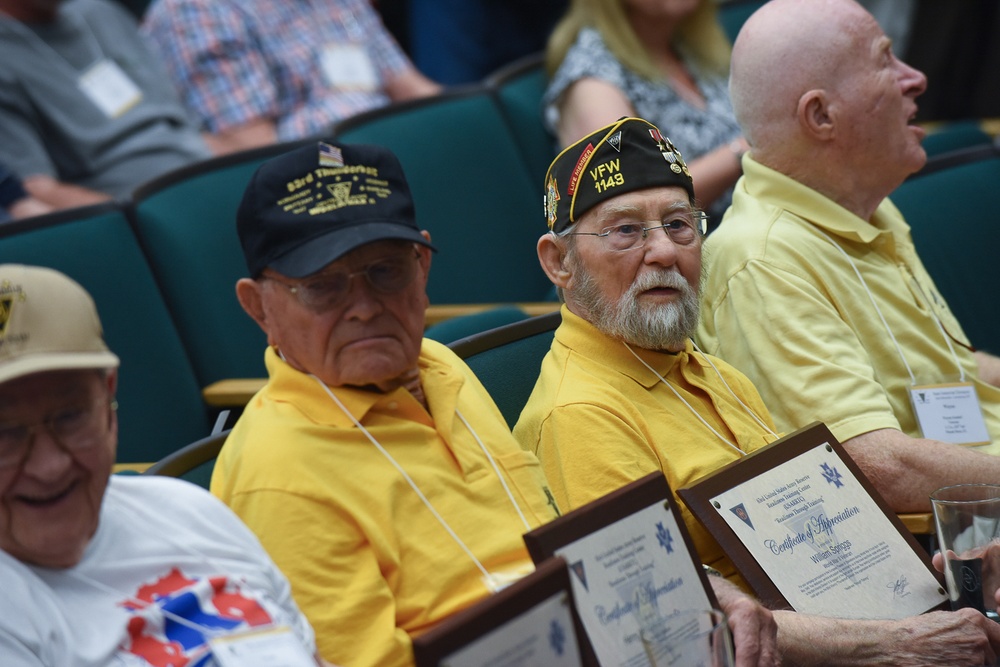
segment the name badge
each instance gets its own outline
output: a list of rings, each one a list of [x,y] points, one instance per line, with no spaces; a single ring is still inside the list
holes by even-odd
[[[366,51],[360,45],[332,45],[324,48],[321,54],[321,66],[326,83],[331,87],[336,88],[370,92],[379,89],[379,76],[373,64]]]
[[[279,626],[222,636],[209,640],[213,655],[219,667],[315,667],[316,662],[289,627]]]
[[[82,92],[109,118],[117,118],[142,100],[142,92],[138,87],[116,63],[108,59],[102,59],[80,76],[78,85]]]
[[[909,389],[912,404],[923,437],[961,445],[974,446],[990,444],[991,438],[985,423],[975,387],[972,383],[964,383],[937,384],[913,386]]]

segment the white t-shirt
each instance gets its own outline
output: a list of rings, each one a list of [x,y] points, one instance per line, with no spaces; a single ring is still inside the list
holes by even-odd
[[[171,478],[112,476],[102,506],[99,527],[78,566],[64,570],[29,566],[0,551],[0,657],[3,667],[70,667],[174,665],[188,667],[214,666],[204,636],[215,632],[228,633],[271,624],[290,626],[310,654],[315,651],[313,631],[292,600],[289,584],[264,551],[256,538],[225,505],[197,486]]]

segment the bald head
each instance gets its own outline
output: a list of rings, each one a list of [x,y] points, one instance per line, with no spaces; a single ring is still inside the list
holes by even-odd
[[[834,88],[848,69],[859,24],[868,22],[877,25],[871,15],[853,0],[772,0],[751,16],[740,31],[733,50],[730,89],[733,105],[737,118],[754,148],[768,145],[773,137],[786,136],[790,125],[796,123],[797,106],[801,96],[809,90]]]
[[[917,110],[915,99],[924,91],[927,82],[923,74],[898,60],[892,52],[891,42],[871,15],[854,0],[771,0],[751,16],[743,26],[734,45],[730,79],[730,89],[734,111],[757,161],[818,191],[865,218],[907,176],[921,167],[926,159],[920,143],[924,131],[911,124]]]

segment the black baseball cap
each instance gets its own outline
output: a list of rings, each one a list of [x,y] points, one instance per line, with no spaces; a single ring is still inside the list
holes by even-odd
[[[299,278],[313,274],[347,253],[365,244],[382,240],[406,240],[434,248],[421,234],[416,222],[411,193],[400,163],[392,152],[381,146],[320,141],[294,150],[266,161],[256,170],[245,191],[237,213],[237,230],[251,277],[257,277],[267,266],[288,277]]]

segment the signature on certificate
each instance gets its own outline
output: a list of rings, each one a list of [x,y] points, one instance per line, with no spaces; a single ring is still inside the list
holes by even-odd
[[[886,584],[886,587],[892,589],[894,598],[907,597],[910,593],[907,591],[908,581],[905,575],[901,575],[896,581]]]

